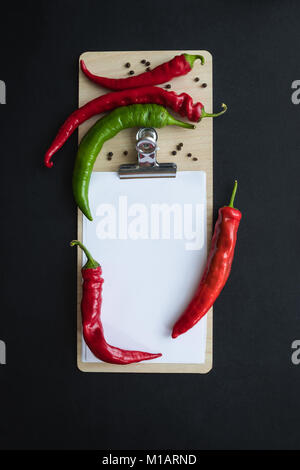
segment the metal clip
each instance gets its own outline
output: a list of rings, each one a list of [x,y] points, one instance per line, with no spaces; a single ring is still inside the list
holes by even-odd
[[[156,130],[153,128],[142,128],[137,132],[136,139],[136,147],[138,160],[137,164],[124,164],[119,167],[119,177],[123,179],[134,178],[170,177],[176,177],[177,165],[174,163],[158,163],[156,158],[159,148],[157,144],[158,136]]]

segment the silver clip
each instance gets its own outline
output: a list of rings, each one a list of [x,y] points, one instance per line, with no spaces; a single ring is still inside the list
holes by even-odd
[[[124,164],[119,167],[119,177],[123,179],[134,178],[170,177],[176,177],[177,165],[174,163],[158,163],[156,158],[159,148],[157,144],[158,136],[156,130],[153,128],[142,128],[137,132],[136,139],[136,147],[138,160],[137,164]]]

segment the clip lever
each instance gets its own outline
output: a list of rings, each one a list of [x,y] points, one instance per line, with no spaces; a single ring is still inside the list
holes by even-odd
[[[176,177],[177,165],[174,163],[158,163],[156,158],[159,148],[157,144],[158,136],[156,130],[153,128],[140,128],[136,136],[136,148],[138,155],[138,160],[137,164],[124,164],[119,167],[119,177],[123,179],[134,178],[172,177]]]

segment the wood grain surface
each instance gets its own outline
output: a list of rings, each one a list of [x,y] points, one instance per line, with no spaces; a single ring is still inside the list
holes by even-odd
[[[176,78],[170,82],[171,89],[177,93],[185,92],[191,95],[194,101],[200,101],[204,104],[206,112],[212,112],[213,92],[212,57],[208,51],[176,51],[133,51],[111,52],[86,52],[81,55],[89,69],[96,74],[109,77],[126,77],[131,69],[137,74],[145,72],[145,67],[141,62],[144,58],[151,63],[151,68],[169,60],[176,55],[185,52],[193,54],[202,54],[205,58],[205,64],[201,65],[200,61],[196,61],[192,71],[185,76]],[[194,131],[171,126],[159,130],[159,145],[158,162],[176,162],[178,171],[202,170],[206,172],[207,192],[207,223],[208,249],[212,231],[213,191],[213,119],[209,118],[202,120]],[[86,372],[183,373],[206,373],[212,369],[212,349],[213,345],[212,322],[212,308],[208,313],[207,320],[206,358],[204,364],[192,364],[142,363],[123,366],[104,363],[90,363],[82,362],[82,334],[80,305],[82,293],[82,279],[81,275],[82,257],[82,252],[78,249],[78,266],[77,349],[77,362],[80,370]],[[136,163],[135,137],[137,129],[128,129],[121,132],[113,139],[105,143],[95,164],[94,171],[117,171],[121,163]],[[109,91],[95,84],[86,78],[79,68],[79,107],[92,99]],[[78,136],[80,141],[89,128],[98,120],[101,114],[92,118],[80,126]],[[82,213],[78,209],[78,239],[82,241]],[[171,153],[179,142],[183,143],[183,149],[174,156]],[[107,152],[113,152],[113,158],[109,161],[107,157]],[[125,66],[125,62],[130,62],[131,66],[128,70]],[[123,151],[128,150],[128,155],[124,156]],[[192,152],[192,158],[186,155]],[[171,110],[171,115],[178,116]],[[195,81],[195,77],[199,77],[199,81]],[[204,82],[207,86],[201,87]],[[193,157],[198,158],[195,162]]]

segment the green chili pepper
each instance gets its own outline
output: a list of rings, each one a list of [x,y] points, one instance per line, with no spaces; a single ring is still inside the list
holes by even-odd
[[[169,125],[177,125],[184,128],[195,129],[194,125],[175,119],[164,107],[154,104],[136,104],[128,106],[117,108],[108,115],[98,120],[81,141],[76,158],[73,176],[73,193],[77,204],[81,210],[89,220],[93,220],[89,206],[88,194],[90,179],[95,161],[104,143],[113,137],[119,132],[124,129],[134,127],[151,127],[160,128]]]

